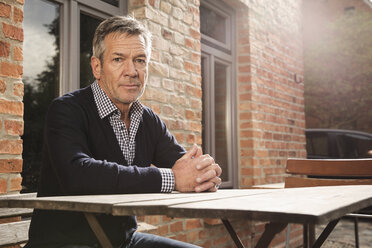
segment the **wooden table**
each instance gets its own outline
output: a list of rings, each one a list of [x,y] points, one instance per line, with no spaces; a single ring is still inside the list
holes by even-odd
[[[89,223],[103,247],[112,247],[109,241],[95,218],[96,213],[111,214],[115,216],[130,215],[165,215],[171,217],[194,218],[216,218],[221,219],[228,230],[237,247],[244,247],[230,224],[228,219],[243,219],[261,221],[268,221],[265,227],[265,231],[255,247],[268,247],[274,236],[285,228],[288,223],[311,224],[329,224],[312,247],[320,247],[341,217],[348,213],[353,212],[372,205],[372,185],[359,185],[357,186],[340,186],[282,189],[254,189],[220,190],[215,193],[130,194],[112,195],[95,195],[52,197],[47,197],[31,199],[17,199],[17,197],[1,200],[0,207],[13,208],[33,208],[53,210],[64,210],[84,212]]]

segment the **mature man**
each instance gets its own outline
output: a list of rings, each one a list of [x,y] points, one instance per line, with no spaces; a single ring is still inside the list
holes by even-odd
[[[148,64],[151,52],[151,35],[138,21],[131,17],[112,17],[101,23],[95,32],[91,65],[96,81],[88,87],[65,95],[53,101],[47,114],[44,137],[44,151],[43,164],[38,195],[43,196],[89,194],[168,192],[175,190],[186,192],[216,191],[220,183],[221,169],[209,155],[203,155],[199,147],[194,146],[187,152],[180,146],[157,115],[138,101],[144,90],[148,75]],[[35,210],[31,222],[29,243],[25,247],[100,247],[83,214],[78,213]],[[107,215],[102,215],[97,218],[114,247],[196,247],[192,245],[152,235],[135,232],[137,225],[134,216],[115,217]]]

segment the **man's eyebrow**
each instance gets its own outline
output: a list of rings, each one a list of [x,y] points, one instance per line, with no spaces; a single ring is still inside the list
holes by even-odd
[[[114,51],[113,55],[124,57],[126,56],[122,53],[116,52],[115,52]]]
[[[117,56],[126,57],[123,53],[115,52],[113,52],[113,55]],[[145,53],[141,54],[143,53],[139,54],[135,56],[136,58],[140,57],[144,57],[147,58],[146,54]]]

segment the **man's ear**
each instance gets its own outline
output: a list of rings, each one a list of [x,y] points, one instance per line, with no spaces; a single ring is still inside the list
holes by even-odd
[[[91,64],[92,72],[94,76],[97,80],[99,80],[101,75],[101,63],[99,59],[97,57],[93,56],[91,58]]]

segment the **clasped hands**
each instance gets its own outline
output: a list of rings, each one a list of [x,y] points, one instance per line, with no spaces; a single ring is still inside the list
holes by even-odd
[[[210,191],[215,192],[218,188],[221,183],[220,177],[222,170],[219,165],[215,163],[214,159],[208,154],[203,155],[201,148],[196,145],[194,145],[191,149],[184,154],[179,160],[177,160],[172,169],[175,179],[175,190],[182,192],[197,192]]]

